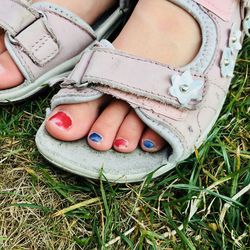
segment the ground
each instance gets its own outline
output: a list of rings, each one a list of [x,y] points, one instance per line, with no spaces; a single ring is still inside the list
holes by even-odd
[[[49,105],[49,100],[55,91],[47,91],[39,97],[21,104],[0,107],[0,249],[6,250],[43,249],[120,249],[250,249],[250,142],[250,126],[249,122],[250,104],[249,64],[250,60],[250,38],[245,43],[238,60],[233,82],[221,115],[205,143],[188,159],[172,171],[154,181],[149,177],[143,184],[116,185],[105,182],[97,182],[77,177],[57,169],[43,159],[39,154],[35,146],[34,139],[36,132],[44,118],[45,110]]]

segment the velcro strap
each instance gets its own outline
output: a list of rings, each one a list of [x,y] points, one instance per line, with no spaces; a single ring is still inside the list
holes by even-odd
[[[26,27],[33,22],[39,17],[39,13],[37,12],[22,1],[23,2],[16,0],[1,0],[0,15],[0,27],[1,27],[9,32],[8,33],[12,35],[13,36],[15,36]]]
[[[113,49],[99,48],[97,47],[93,49],[91,60],[89,62],[82,79],[82,83],[89,83],[107,86],[114,89],[120,90],[129,94],[140,96],[167,104],[170,104],[176,107],[182,107],[178,99],[170,94],[172,85],[173,76],[182,75],[183,72],[165,65],[148,60],[135,57]],[[204,90],[205,81],[204,77],[197,75],[192,75],[193,79],[201,81],[204,83],[202,93]],[[187,108],[194,108],[201,100],[190,103]]]
[[[241,1],[239,0],[193,0],[198,3],[221,18],[226,21],[229,21],[230,19],[234,8],[233,8],[236,1]]]
[[[45,18],[40,18],[27,27],[13,39],[20,45],[25,53],[31,58],[33,62],[39,66],[43,66],[51,60],[58,54],[59,50],[59,46],[55,36],[52,30],[50,30],[48,26]]]
[[[1,0],[0,17],[0,26],[5,29],[10,36],[9,38],[11,43],[18,45],[30,58],[35,64],[42,67],[43,66],[56,56],[59,51],[59,46],[56,38],[52,30],[48,26],[45,16],[34,9],[27,4],[23,1],[19,0]]]

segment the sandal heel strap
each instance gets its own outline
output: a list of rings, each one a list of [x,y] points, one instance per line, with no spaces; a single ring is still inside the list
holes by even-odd
[[[227,21],[231,18],[234,7],[235,1],[233,0],[225,0],[221,1],[215,0],[193,0],[204,7],[219,17],[225,21]]]

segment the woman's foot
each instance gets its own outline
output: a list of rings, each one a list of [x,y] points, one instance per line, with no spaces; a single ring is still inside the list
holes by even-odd
[[[57,139],[65,141],[73,141],[88,136],[88,142],[91,147],[100,151],[106,151],[113,147],[117,151],[127,153],[134,151],[139,144],[144,151],[151,152],[155,152],[161,150],[165,145],[165,141],[153,131],[145,126],[135,113],[125,102],[118,100],[112,100],[100,114],[100,107],[108,101],[106,96],[101,99],[88,103],[69,105],[64,105],[56,108],[47,120],[46,127],[49,133]],[[199,27],[195,20],[186,12],[177,6],[165,0],[139,0],[139,1],[130,19],[124,28],[121,33],[113,43],[116,48],[135,55],[148,58],[175,66],[183,66],[192,60],[198,52],[201,42],[201,35]]]
[[[93,24],[99,16],[112,6],[117,0],[73,0],[69,1],[65,0],[51,0],[48,2],[54,3],[63,7],[71,11],[76,14],[84,20],[89,24]],[[0,28],[0,90],[11,88],[20,85],[24,80],[23,76],[9,54],[6,50],[4,43],[4,32]],[[40,2],[44,0],[35,0],[32,2]]]

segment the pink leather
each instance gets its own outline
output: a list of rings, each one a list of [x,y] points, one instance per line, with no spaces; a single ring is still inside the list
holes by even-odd
[[[0,17],[0,25],[3,29],[8,30],[9,33],[14,36],[22,30],[28,25],[36,20],[39,16],[39,14],[27,5],[17,0],[1,0]]]
[[[178,109],[170,105],[161,103],[152,99],[147,99],[147,98],[129,94],[123,91],[118,90],[116,89],[112,89],[108,87],[100,86],[94,86],[96,87],[92,87],[92,88],[101,92],[109,95],[114,96],[118,99],[124,100],[125,101],[131,105],[131,107],[136,108],[142,109],[151,113],[152,109],[154,110],[154,114],[158,117],[156,118],[162,117],[163,119],[168,118],[172,119],[176,121],[183,121],[187,115],[187,111],[183,109]]]
[[[70,12],[55,5],[47,3],[40,3],[35,5],[37,10],[44,12],[45,18],[36,19],[38,20],[30,25],[16,36],[17,44],[10,41],[7,47],[12,56],[16,61],[18,65],[22,65],[20,69],[27,80],[32,82],[40,76],[64,62],[78,55],[91,43],[96,39],[95,35],[91,27]]]
[[[57,40],[55,35],[50,31],[48,27],[46,27],[46,20],[42,18],[39,18],[16,36],[15,39],[18,43],[23,49],[38,66],[42,67],[56,56],[59,52],[59,44]]]
[[[234,2],[238,0],[200,0],[194,0],[215,14],[219,17],[226,21],[228,21],[231,19],[233,8],[234,10]]]
[[[101,83],[101,85],[107,85],[119,90],[149,99],[165,104],[169,104],[180,108],[181,106],[177,99],[169,94],[169,89],[172,85],[170,79],[173,74],[181,74],[181,71],[172,67],[149,60],[136,57],[117,50],[101,48],[97,47],[93,49],[92,57],[84,74],[81,82],[97,83]],[[194,73],[193,78],[201,80],[205,84],[205,78]],[[190,104],[190,107],[194,108],[197,103]],[[85,58],[81,59],[85,61]],[[112,90],[110,90],[111,94]]]

